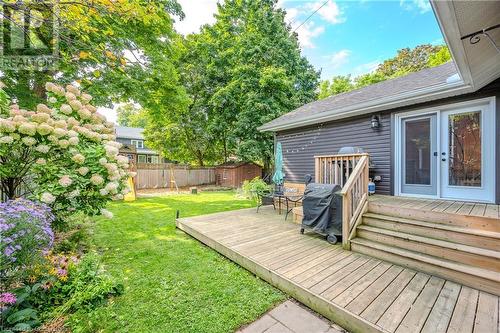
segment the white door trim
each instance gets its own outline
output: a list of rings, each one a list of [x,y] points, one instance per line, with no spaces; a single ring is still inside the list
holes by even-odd
[[[394,184],[393,187],[395,196],[405,195],[404,196],[424,198],[436,198],[447,199],[441,197],[441,188],[440,184],[441,174],[441,167],[437,168],[438,185],[437,190],[437,195],[435,196],[402,193],[402,185],[401,178],[402,174],[401,170],[402,166],[402,153],[401,138],[402,132],[401,123],[404,118],[434,114],[437,114],[437,127],[441,132],[441,112],[457,108],[473,107],[479,105],[486,105],[487,108],[493,112],[493,118],[496,125],[496,97],[490,97],[449,104],[427,108],[398,113],[394,114],[394,123],[393,150],[394,154],[393,180]],[[441,144],[441,135],[437,135],[437,146],[440,150]],[[493,145],[492,149],[496,154],[496,140],[493,140],[492,145]],[[491,201],[485,201],[483,202],[493,203],[494,199]],[[493,160],[496,164],[496,158],[494,155]],[[496,184],[496,179],[493,179],[493,183]],[[459,199],[462,201],[469,201],[464,199]],[[471,200],[470,201],[478,202],[478,200]]]

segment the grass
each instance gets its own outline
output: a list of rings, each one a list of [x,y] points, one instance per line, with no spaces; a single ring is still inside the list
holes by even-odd
[[[106,307],[100,307],[92,313],[74,315],[70,320],[75,331],[109,332],[234,332],[239,326],[253,321],[276,304],[286,298],[284,294],[202,244],[175,228],[174,214],[178,208],[183,217],[251,207],[251,201],[235,199],[234,192],[208,192],[197,195],[179,195],[141,199],[131,203],[113,203],[108,208],[116,215],[112,220],[98,219],[94,236],[96,245],[102,252],[104,265],[107,271],[125,284],[125,294],[114,299]]]

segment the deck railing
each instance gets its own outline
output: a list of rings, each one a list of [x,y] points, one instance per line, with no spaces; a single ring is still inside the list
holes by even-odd
[[[342,211],[343,220],[342,241],[344,249],[350,249],[350,240],[354,235],[356,226],[359,224],[363,213],[367,209],[368,195],[369,167],[369,158],[368,154],[354,154],[350,155],[315,156],[315,182],[322,183],[338,184],[342,186],[341,194],[343,198]]]

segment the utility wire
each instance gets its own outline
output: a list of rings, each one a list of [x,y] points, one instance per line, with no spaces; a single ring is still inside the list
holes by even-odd
[[[293,31],[294,32],[303,25],[314,15],[330,1],[331,0],[326,0],[323,4],[308,16],[300,25],[296,27]]]

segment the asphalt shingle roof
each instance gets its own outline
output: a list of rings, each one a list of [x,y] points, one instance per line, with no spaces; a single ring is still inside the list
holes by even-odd
[[[340,109],[361,103],[373,101],[378,99],[406,93],[412,91],[446,83],[448,78],[458,73],[453,61],[442,65],[426,69],[400,77],[384,81],[351,91],[335,95],[316,101],[306,104],[290,112],[263,125],[264,127],[271,126],[277,126],[291,122],[299,121],[302,118],[328,111],[333,113],[337,109],[341,115],[342,111]]]

